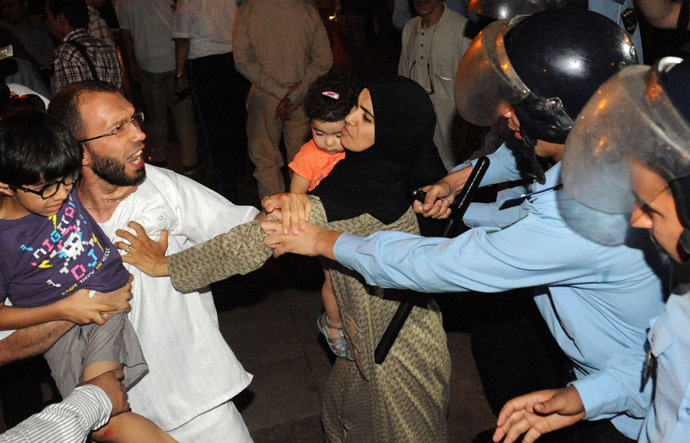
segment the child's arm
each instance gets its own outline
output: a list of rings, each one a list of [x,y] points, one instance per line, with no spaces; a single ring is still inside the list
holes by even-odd
[[[293,171],[293,175],[291,180],[290,189],[289,193],[303,194],[307,194],[311,181],[299,175]]]
[[[77,324],[86,324],[93,323],[102,324],[107,321],[108,315],[103,313],[119,310],[117,306],[95,302],[90,298],[88,289],[80,289],[70,296],[55,302],[50,305],[28,308],[0,305],[0,330],[20,329],[56,320],[67,320]]]

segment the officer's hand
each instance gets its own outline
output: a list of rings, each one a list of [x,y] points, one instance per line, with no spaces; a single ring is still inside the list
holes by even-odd
[[[493,436],[493,442],[499,442],[505,437],[504,443],[513,443],[524,433],[523,443],[532,443],[544,434],[575,424],[584,418],[585,410],[580,396],[575,387],[570,386],[566,388],[538,391],[515,398],[506,403],[500,411],[497,423],[497,428]]]

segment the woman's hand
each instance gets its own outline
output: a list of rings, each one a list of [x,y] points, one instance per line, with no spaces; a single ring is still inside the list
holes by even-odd
[[[511,443],[519,439],[520,435],[525,434],[523,443],[532,443],[544,434],[572,425],[583,419],[585,415],[585,410],[580,396],[575,387],[537,391],[515,398],[507,402],[500,411],[497,423],[497,428],[493,436],[493,441],[498,442],[505,437],[504,443]]]
[[[118,311],[118,307],[114,305],[99,303],[93,300],[89,295],[89,289],[80,289],[73,294],[56,302],[55,307],[58,311],[61,318],[72,322],[76,324],[83,325],[94,323],[101,325],[105,323],[109,317],[109,313]]]
[[[297,234],[304,229],[306,223],[309,219],[311,208],[311,201],[305,194],[281,193],[265,197],[262,201],[262,205],[267,213],[282,221],[282,231],[286,234],[292,233]]]
[[[119,229],[115,232],[118,236],[124,238],[127,242],[119,241],[115,243],[116,247],[127,252],[122,257],[123,262],[131,264],[150,276],[155,277],[168,275],[168,259],[165,255],[168,244],[168,232],[165,230],[161,231],[160,241],[156,242],[150,239],[141,225],[134,221],[130,221],[127,226],[135,231],[136,235],[128,231]]]
[[[334,260],[333,247],[337,239],[342,234],[339,232],[326,230],[310,223],[304,223],[304,229],[297,234],[285,233],[282,230],[282,223],[275,221],[263,221],[261,224],[262,229],[269,235],[263,241],[265,245],[274,249],[274,256],[278,257],[288,252],[308,256],[316,256],[320,255]]]

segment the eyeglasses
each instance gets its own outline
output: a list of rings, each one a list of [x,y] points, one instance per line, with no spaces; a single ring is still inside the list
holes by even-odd
[[[83,143],[110,136],[122,137],[129,133],[135,125],[139,129],[144,121],[144,114],[142,111],[138,111],[133,114],[131,118],[123,122],[117,126],[111,131],[105,134],[81,140],[79,140],[79,143]]]
[[[422,85],[427,93],[430,95],[434,94],[434,87],[432,77],[430,71],[430,66],[428,62],[426,63],[427,71],[427,75],[429,80],[430,90],[430,91],[425,89],[427,88]],[[412,73],[413,69],[417,62],[417,60],[415,60],[411,65],[409,70],[408,77],[408,78],[412,79]]]
[[[75,172],[74,174],[66,176],[61,179],[41,185],[39,189],[33,189],[23,186],[11,185],[11,188],[22,190],[22,191],[38,195],[45,200],[50,198],[57,194],[61,185],[68,187],[72,187],[79,177],[79,172]]]

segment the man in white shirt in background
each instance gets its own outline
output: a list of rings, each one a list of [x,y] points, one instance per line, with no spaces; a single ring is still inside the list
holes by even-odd
[[[167,167],[168,120],[167,115],[168,107],[172,114],[180,151],[182,167],[184,175],[192,175],[199,170],[197,138],[193,104],[190,94],[176,94],[175,87],[175,44],[172,39],[172,33],[175,15],[169,0],[118,0],[116,11],[121,29],[124,54],[127,58],[135,81],[140,84],[146,110],[146,118],[148,125],[149,162],[157,166]]]
[[[178,0],[176,4],[175,21],[172,35],[176,45],[176,78],[178,90],[184,90],[188,79],[202,132],[210,165],[216,180],[218,193],[235,202],[237,194],[236,176],[240,175],[246,162],[245,145],[246,140],[245,123],[246,119],[245,100],[249,86],[244,78],[235,69],[232,36],[237,9],[236,0]]]

